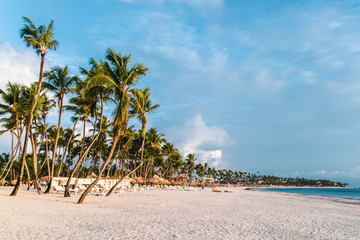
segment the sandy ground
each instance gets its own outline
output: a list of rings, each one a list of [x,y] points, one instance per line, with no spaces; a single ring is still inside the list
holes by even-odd
[[[80,195],[64,198],[59,194],[41,195],[21,189],[16,197],[9,197],[12,188],[0,187],[0,239],[153,239],[360,239],[360,201],[344,202],[329,198],[254,191],[246,191],[242,189],[232,189],[234,193],[214,193],[209,190],[203,191],[189,191],[147,190],[129,193],[114,194],[110,197],[88,196],[82,205],[75,204]]]

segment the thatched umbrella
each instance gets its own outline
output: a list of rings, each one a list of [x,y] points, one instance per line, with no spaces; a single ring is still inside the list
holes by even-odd
[[[85,178],[97,178],[97,175],[95,173],[91,173],[90,175]]]
[[[4,180],[0,180],[0,185],[8,185],[8,181]]]
[[[40,183],[42,181],[44,181],[48,183],[49,181],[49,177],[48,176],[44,176],[39,179]]]

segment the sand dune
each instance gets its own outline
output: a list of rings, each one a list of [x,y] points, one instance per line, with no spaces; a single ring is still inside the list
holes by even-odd
[[[232,189],[234,193],[214,193],[209,190],[203,191],[182,191],[148,190],[119,194],[114,194],[110,197],[89,196],[83,205],[76,205],[79,195],[64,199],[60,194],[41,195],[21,189],[16,197],[10,197],[11,188],[0,187],[0,204],[1,208],[0,229],[0,239],[359,239],[360,233],[360,204],[352,204],[334,201],[328,198],[301,196],[286,194],[266,192],[245,191],[241,189]]]

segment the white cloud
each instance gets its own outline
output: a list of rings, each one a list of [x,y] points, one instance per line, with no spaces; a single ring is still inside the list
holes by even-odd
[[[39,65],[40,61],[38,57],[33,50],[25,48],[18,50],[13,47],[10,43],[6,42],[0,42],[0,88],[4,89],[8,81],[13,82],[20,83],[29,86],[33,81],[38,81],[39,69]]]
[[[199,114],[192,118],[188,120],[182,128],[175,130],[175,134],[178,141],[178,145],[180,150],[184,156],[190,153],[194,153],[199,162],[203,163],[207,162],[210,166],[219,167],[226,167],[227,163],[223,159],[223,149],[230,146],[234,142],[226,131],[214,125],[209,126],[202,120],[202,115]]]

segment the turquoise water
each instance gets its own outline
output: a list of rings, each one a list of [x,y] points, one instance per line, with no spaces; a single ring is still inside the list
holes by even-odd
[[[324,196],[341,198],[352,199],[360,199],[360,188],[260,188],[262,189],[257,189],[263,191],[278,192],[289,193],[300,194],[313,195]]]

